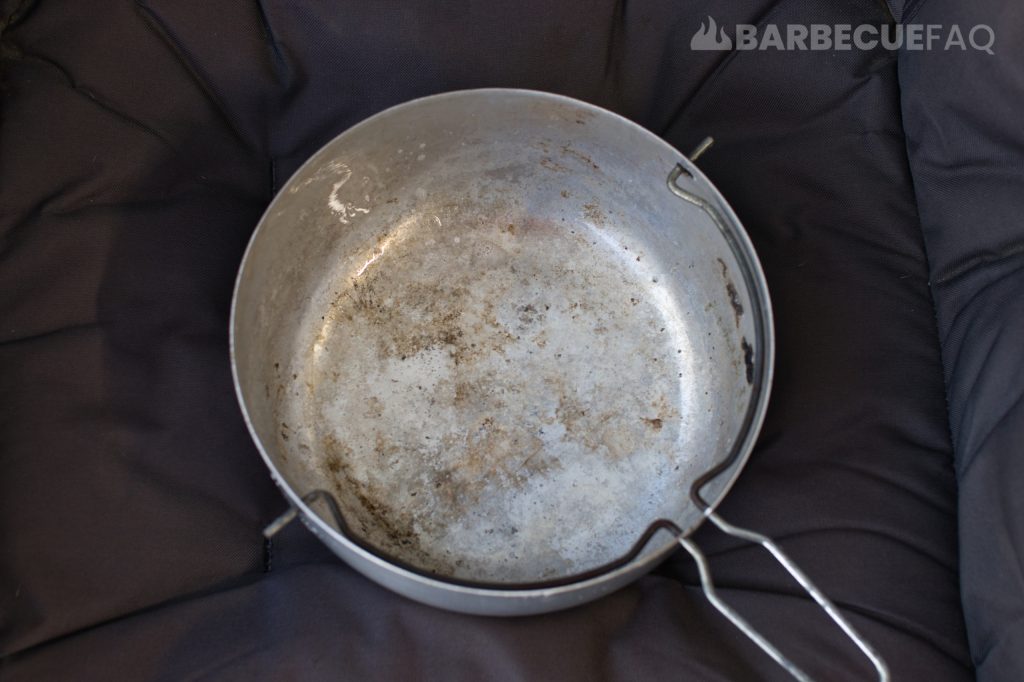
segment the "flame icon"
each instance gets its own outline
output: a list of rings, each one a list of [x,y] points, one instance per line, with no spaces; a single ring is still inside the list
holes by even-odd
[[[724,29],[719,29],[713,17],[707,16],[707,26],[702,20],[700,28],[691,39],[690,46],[691,50],[731,50],[733,46],[731,38],[725,34]]]

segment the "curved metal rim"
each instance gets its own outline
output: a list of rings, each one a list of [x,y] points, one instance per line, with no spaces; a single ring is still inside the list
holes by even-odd
[[[738,445],[730,456],[732,470],[720,493],[708,503],[700,520],[682,531],[682,538],[691,535],[729,492],[749,458],[764,419],[774,371],[774,329],[766,280],[750,239],[731,207],[699,168],[670,144],[642,126],[607,109],[569,97],[535,90],[508,88],[484,88],[447,92],[414,99],[385,109],[348,128],[325,144],[295,171],[281,187],[286,187],[306,170],[323,149],[400,110],[417,106],[426,100],[453,99],[490,94],[548,99],[588,110],[596,114],[611,117],[635,129],[665,150],[711,193],[722,208],[750,277],[755,285],[749,295],[758,297],[763,331],[763,362],[759,372],[760,390],[752,391],[750,417],[745,433],[739,434]],[[247,428],[273,479],[282,490],[290,503],[299,510],[305,521],[367,562],[427,587],[457,592],[469,596],[523,600],[541,598],[564,592],[578,591],[657,564],[678,546],[671,542],[639,561],[635,560],[600,575],[568,584],[558,584],[550,588],[536,587],[517,590],[513,584],[503,588],[476,587],[400,567],[371,552],[340,533],[314,511],[279,473],[252,422],[241,388],[236,359],[235,327],[239,289],[254,245],[269,216],[272,200],[254,229],[240,263],[234,286],[229,317],[229,352],[235,393]]]

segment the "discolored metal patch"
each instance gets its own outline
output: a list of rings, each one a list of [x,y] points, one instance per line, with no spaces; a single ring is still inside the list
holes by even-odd
[[[512,581],[552,577],[617,556],[637,538],[637,521],[657,518],[667,498],[664,484],[678,464],[682,410],[680,385],[693,359],[677,319],[656,295],[636,253],[587,222],[525,220],[498,210],[473,214],[451,209],[446,215],[416,220],[408,227],[381,234],[356,269],[336,275],[328,306],[308,326],[304,364],[297,371],[307,423],[313,425],[311,448],[322,454],[318,470],[343,505],[351,524],[368,542],[414,565],[445,575]],[[585,518],[590,532],[583,536],[571,520]]]

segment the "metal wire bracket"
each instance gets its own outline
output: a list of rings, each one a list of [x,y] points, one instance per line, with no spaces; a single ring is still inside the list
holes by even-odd
[[[309,492],[302,497],[302,501],[308,505],[321,500],[327,505],[338,529],[348,536],[348,527],[333,495],[328,491],[321,489],[316,489]],[[271,539],[299,516],[299,509],[294,506],[290,507],[264,528],[263,534],[266,539]]]

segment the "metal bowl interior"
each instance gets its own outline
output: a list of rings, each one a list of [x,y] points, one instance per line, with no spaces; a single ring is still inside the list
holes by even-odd
[[[721,497],[742,465],[759,425],[770,367],[770,330],[756,325],[751,309],[768,309],[760,271],[740,257],[708,215],[669,192],[665,177],[682,158],[671,147],[624,118],[570,99],[525,91],[483,90],[430,97],[388,110],[343,133],[303,166],[274,200],[253,237],[239,276],[232,316],[233,361],[240,399],[257,443],[272,472],[292,498],[314,489],[331,491],[358,540],[429,575],[507,585],[556,579],[595,568],[624,554],[655,519],[666,518],[690,530],[703,518],[690,496],[692,482],[738,448],[741,456],[703,491],[712,504]],[[744,250],[750,247],[729,208],[691,165],[693,177],[682,181],[727,216]],[[640,561],[665,552],[672,541],[666,534],[647,547]],[[753,365],[753,349],[769,361]]]

